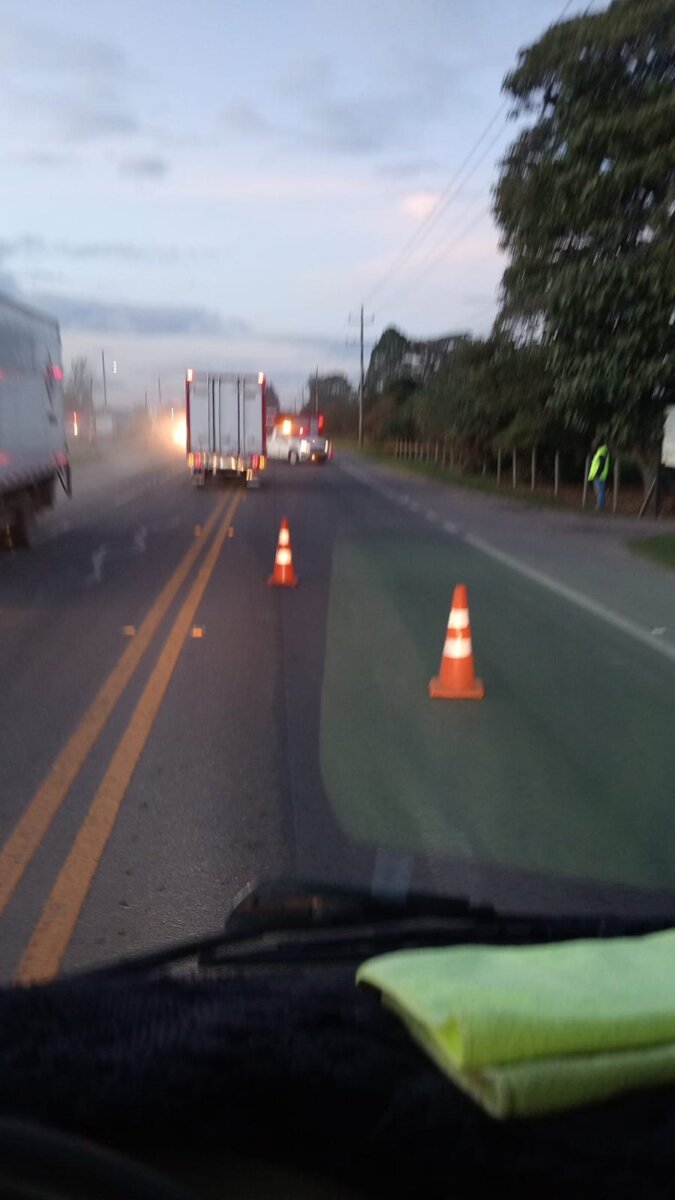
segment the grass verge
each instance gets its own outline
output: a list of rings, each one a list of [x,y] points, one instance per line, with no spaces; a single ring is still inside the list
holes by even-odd
[[[675,570],[675,534],[666,534],[653,537],[632,540],[628,543],[631,550],[665,567]]]
[[[503,473],[503,482],[499,487],[493,477],[459,472],[431,461],[400,460],[389,453],[369,448],[359,448],[355,442],[337,441],[337,449],[358,454],[368,460],[390,466],[399,473],[427,478],[442,484],[473,490],[508,499],[514,499],[537,508],[543,507],[582,512],[579,496],[569,494],[569,489],[563,484],[558,499],[554,498],[552,489],[531,491],[528,484],[513,489],[510,480],[510,468]],[[594,503],[590,489],[586,513],[592,512]]]

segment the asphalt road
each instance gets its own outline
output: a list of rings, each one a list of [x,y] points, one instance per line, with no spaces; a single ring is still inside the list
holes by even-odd
[[[260,489],[193,488],[177,458],[145,451],[80,471],[75,499],[43,521],[33,550],[0,555],[0,978],[30,981],[219,929],[233,895],[255,878],[281,875],[397,891],[411,886],[456,892],[511,908],[675,912],[675,587],[665,571],[628,558],[598,526],[472,497],[344,459],[322,468],[271,466]],[[427,682],[437,672],[453,585],[468,584],[475,655],[487,692],[480,704],[428,700]],[[281,517],[289,519],[298,588],[267,587]]]

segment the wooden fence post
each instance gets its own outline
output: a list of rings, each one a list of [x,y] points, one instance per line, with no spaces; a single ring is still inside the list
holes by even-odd
[[[517,452],[514,447],[512,454],[512,482],[513,490],[515,490],[517,486]]]
[[[554,498],[557,499],[559,491],[559,472],[560,460],[559,451],[556,450],[554,460]]]
[[[500,447],[497,452],[497,486],[500,487],[501,483],[502,452]]]

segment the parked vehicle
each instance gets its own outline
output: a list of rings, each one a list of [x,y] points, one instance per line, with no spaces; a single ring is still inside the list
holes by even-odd
[[[304,462],[325,463],[330,456],[330,443],[320,434],[317,418],[305,416],[288,416],[280,415],[268,439],[267,450],[269,458],[288,462],[292,465]]]
[[[29,545],[34,514],[53,505],[58,479],[70,495],[70,467],[64,428],[63,374],[59,325],[53,318],[24,306],[5,296],[0,296],[0,534],[15,548]]]

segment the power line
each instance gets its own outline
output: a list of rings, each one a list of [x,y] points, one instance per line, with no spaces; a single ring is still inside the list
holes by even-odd
[[[490,215],[491,210],[489,206],[484,206],[478,213],[474,213],[466,225],[462,226],[452,239],[441,247],[440,251],[435,253],[421,264],[421,268],[412,278],[400,283],[397,290],[399,291],[404,285],[408,291],[413,290],[430,271],[447,257],[450,252],[467,236],[484,217]]]
[[[505,126],[501,126],[498,130],[496,135],[491,140],[483,152],[476,161],[460,185],[448,200],[447,205],[431,214],[434,218],[427,227],[426,232],[436,225],[442,217],[445,210],[457,197],[464,186],[476,171],[481,164],[485,159],[501,136]]]
[[[404,263],[417,242],[435,225],[446,209],[454,200],[485,158],[500,136],[505,125],[501,127],[464,179],[459,183],[460,178],[480,145],[506,106],[508,101],[504,100],[479,137],[445,189],[438,198],[433,207],[422,220],[395,260],[383,274],[365,298],[366,302],[370,301],[383,285]]]
[[[481,156],[474,164],[465,179],[458,183],[461,176],[489,132],[504,111],[509,101],[505,97],[496,110],[430,211],[422,220],[397,256],[380,278],[366,295],[365,302],[370,302],[384,284],[405,262],[415,245],[438,221],[443,213],[456,197],[495,144],[508,122],[504,123]],[[575,0],[567,0],[554,24],[560,23],[563,19]],[[591,7],[590,2],[583,15],[587,15]]]

